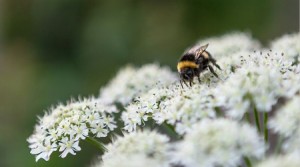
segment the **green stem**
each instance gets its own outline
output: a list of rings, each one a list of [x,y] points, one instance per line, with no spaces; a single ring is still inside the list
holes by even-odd
[[[254,112],[255,118],[256,126],[260,134],[261,130],[259,119],[258,112],[255,106],[254,107]]]
[[[248,157],[244,156],[244,161],[247,166],[248,167],[252,167],[252,165],[250,159]]]
[[[268,114],[266,111],[264,114],[264,137],[266,144],[268,141],[268,126],[267,128],[268,124],[267,126],[268,122]]]
[[[278,138],[278,139],[277,143],[275,147],[275,152],[274,150],[275,154],[279,154],[280,152],[281,145],[283,141],[283,136],[280,135]]]
[[[103,152],[107,150],[104,146],[103,143],[99,142],[99,141],[92,137],[87,137],[86,140],[87,142],[95,146]]]
[[[165,121],[162,125],[166,130],[168,134],[172,137],[175,137],[177,140],[179,138],[178,134],[176,132],[173,127],[169,124],[168,125]]]
[[[224,114],[220,108],[221,107],[216,107],[215,110],[217,114],[218,117],[224,117]]]
[[[248,111],[245,113],[245,117],[248,123],[251,124],[251,121],[249,112]]]

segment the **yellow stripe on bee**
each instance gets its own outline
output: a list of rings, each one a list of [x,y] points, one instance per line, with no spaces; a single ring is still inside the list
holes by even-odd
[[[177,68],[178,72],[180,72],[182,68],[187,68],[185,67],[194,68],[198,68],[198,66],[195,62],[189,61],[182,61],[177,64]]]

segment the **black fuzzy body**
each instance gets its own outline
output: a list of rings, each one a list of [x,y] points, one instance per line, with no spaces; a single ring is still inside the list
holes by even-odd
[[[218,78],[218,76],[215,72],[210,64],[211,63],[219,69],[221,70],[220,66],[217,63],[216,65],[216,60],[212,57],[210,53],[206,51],[204,51],[197,57],[196,58],[196,53],[186,53],[180,58],[179,62],[187,61],[194,62],[197,66],[198,64],[198,68],[184,67],[179,74],[180,74],[181,81],[183,81],[186,85],[185,81],[188,81],[191,87],[193,79],[193,78],[197,76],[198,78],[199,83],[200,81],[200,74],[206,70],[207,69],[209,69],[213,74],[215,76]]]

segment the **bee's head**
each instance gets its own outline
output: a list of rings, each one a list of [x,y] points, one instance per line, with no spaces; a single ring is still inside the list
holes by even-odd
[[[185,68],[181,70],[180,73],[181,77],[185,80],[189,80],[193,79],[194,75],[194,72],[192,68]]]

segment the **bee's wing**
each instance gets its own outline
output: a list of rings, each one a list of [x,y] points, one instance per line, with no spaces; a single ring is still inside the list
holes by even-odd
[[[198,47],[195,51],[195,56],[196,54],[195,58],[197,60],[200,56],[207,48],[209,44],[207,43],[208,44]]]

